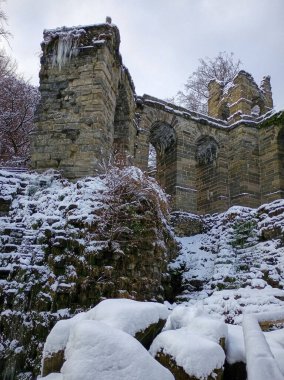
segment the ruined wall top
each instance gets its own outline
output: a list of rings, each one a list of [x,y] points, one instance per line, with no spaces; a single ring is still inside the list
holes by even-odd
[[[212,80],[209,84],[208,114],[213,117],[224,120],[227,120],[230,125],[240,120],[255,120],[260,116],[265,114],[273,108],[273,104],[270,80],[270,76],[265,76],[259,87],[255,82],[252,75],[243,70],[241,70],[229,85],[225,86],[220,82],[216,80]]]
[[[64,27],[48,30],[44,30],[43,34],[44,39],[41,45],[44,59],[49,59],[52,67],[58,66],[60,71],[62,66],[68,62],[73,57],[85,51],[87,52],[99,46],[106,45],[114,52],[117,57],[122,62],[119,51],[120,41],[119,29],[108,21],[112,21],[108,18],[106,23],[83,26],[71,27]]]

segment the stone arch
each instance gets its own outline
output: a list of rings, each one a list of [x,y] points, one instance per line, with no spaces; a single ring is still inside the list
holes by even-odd
[[[265,107],[264,100],[262,97],[258,96],[258,97],[253,98],[251,102],[251,115],[254,117],[258,117],[266,112]]]
[[[219,188],[218,190],[219,183],[218,160],[220,145],[216,139],[210,135],[205,134],[200,136],[195,142],[196,152],[195,150],[196,170],[196,180],[197,200],[196,198],[198,212],[202,214],[215,211],[211,209],[218,199],[219,193]]]
[[[210,164],[217,160],[218,153],[219,149],[219,145],[217,141],[212,136],[206,135],[202,135],[197,139],[196,144],[196,153],[195,158],[200,167],[208,164]]]
[[[175,190],[176,174],[177,143],[177,135],[175,129],[171,125],[166,122],[162,121],[157,121],[152,124],[149,130],[148,144],[150,144],[155,148],[156,152],[156,178],[159,183],[164,189],[168,194],[173,194]]]

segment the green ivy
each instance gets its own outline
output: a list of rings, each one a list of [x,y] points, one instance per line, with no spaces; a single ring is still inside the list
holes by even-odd
[[[255,235],[255,231],[254,230],[256,226],[256,222],[254,220],[251,220],[243,222],[238,222],[234,225],[233,230],[234,228],[234,238],[231,242],[232,247],[238,247],[243,248],[248,239],[249,238],[254,236]]]
[[[279,126],[284,126],[284,111],[279,111],[270,117],[259,124],[259,128],[264,128],[270,126],[276,126],[281,125]]]

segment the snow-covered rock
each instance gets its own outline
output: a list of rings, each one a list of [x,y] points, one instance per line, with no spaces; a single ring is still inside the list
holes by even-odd
[[[171,369],[174,368],[173,373],[179,373],[179,376],[185,376],[183,372],[192,377],[199,379],[205,379],[216,376],[220,377],[222,373],[225,360],[225,354],[221,346],[224,347],[227,336],[227,327],[225,323],[220,320],[210,318],[201,308],[193,307],[177,306],[173,311],[169,317],[165,329],[154,341],[150,349],[151,354],[164,365]]]
[[[42,375],[44,376],[52,372],[60,371],[64,361],[64,353],[73,327],[83,320],[94,320],[102,322],[106,325],[123,331],[138,339],[142,344],[148,348],[155,337],[162,329],[170,312],[165,305],[153,302],[142,302],[126,299],[109,299],[101,302],[96,306],[87,312],[80,313],[72,318],[58,321],[49,334],[44,345],[42,365]]]
[[[65,354],[66,360],[61,370],[62,376],[62,380],[112,380],[116,379],[131,380],[174,380],[173,375],[156,361],[152,357],[140,343],[130,335],[122,331],[100,322],[92,320],[78,321],[78,323],[72,327]]]
[[[78,312],[87,310],[97,304],[101,299],[122,297],[143,300],[156,300],[163,301],[165,294],[163,285],[168,262],[176,254],[176,243],[172,232],[168,224],[169,219],[167,197],[155,181],[133,166],[124,169],[112,168],[102,176],[84,178],[75,182],[68,181],[52,170],[42,174],[26,172],[14,173],[0,170],[0,228],[0,322],[1,326],[0,339],[0,354],[3,358],[2,371],[18,370],[18,362],[27,363],[20,367],[21,376],[35,376],[39,373],[42,350],[45,338],[58,320],[71,317]],[[11,323],[15,327],[11,332]]]
[[[210,317],[204,310],[203,308],[197,306],[189,307],[184,305],[180,305],[175,307],[168,319],[164,330],[170,330],[179,329],[185,327],[190,331],[205,337],[219,344],[221,340],[227,340],[227,326],[222,320]]]
[[[284,380],[284,371],[283,373],[275,357],[272,352],[267,339],[262,331],[257,319],[257,314],[248,314],[244,316],[243,325],[244,338],[245,342],[246,358],[248,380],[252,380],[256,379],[263,380],[269,379],[274,380]],[[282,348],[282,354],[279,358],[283,359],[283,345]],[[283,368],[283,363],[281,367]]]
[[[150,353],[159,361],[164,365],[171,369],[173,373],[182,378],[186,379],[186,373],[189,378],[193,377],[197,379],[208,379],[210,376],[220,378],[222,374],[225,360],[225,353],[219,344],[210,339],[191,331],[187,326],[176,330],[167,330],[158,335],[154,341],[150,349]]]
[[[159,320],[166,320],[170,313],[168,309],[165,305],[154,302],[141,302],[128,299],[108,299],[103,301],[86,313],[86,319],[91,319],[104,322],[108,325],[121,330],[133,336],[138,332],[142,331],[151,325],[159,322]]]

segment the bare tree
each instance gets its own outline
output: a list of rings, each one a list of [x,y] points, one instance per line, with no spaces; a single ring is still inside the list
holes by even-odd
[[[29,157],[29,136],[34,127],[33,120],[35,107],[39,98],[38,90],[17,74],[17,63],[6,53],[4,49],[0,49],[0,162],[10,165],[14,165],[17,163],[25,163]],[[0,41],[2,37],[7,40],[10,34],[5,27],[7,22],[7,17],[2,7],[4,0],[0,0]]]
[[[24,163],[29,159],[29,136],[34,127],[33,121],[34,111],[39,97],[38,90],[23,79],[24,78],[17,77],[13,70],[13,66],[9,66],[5,60],[5,56],[3,65],[4,69],[0,75],[0,160],[3,161],[17,161]],[[3,61],[0,56],[0,71],[2,66]]]
[[[10,35],[10,32],[6,30],[7,17],[5,12],[3,11],[2,6],[2,5],[5,0],[0,0],[0,38],[5,38],[7,40]]]
[[[188,79],[186,83],[184,92],[180,91],[176,97],[176,102],[185,107],[192,110],[203,113],[207,113],[207,103],[209,95],[208,89],[208,85],[211,80],[215,79],[221,82],[223,86],[225,86],[232,82],[233,79],[240,69],[241,61],[234,59],[234,53],[220,52],[215,58],[211,59],[208,57],[199,60],[200,64],[197,69]]]
[[[1,79],[12,75],[16,75],[17,65],[16,61],[8,55],[4,49],[0,49],[0,77]]]

